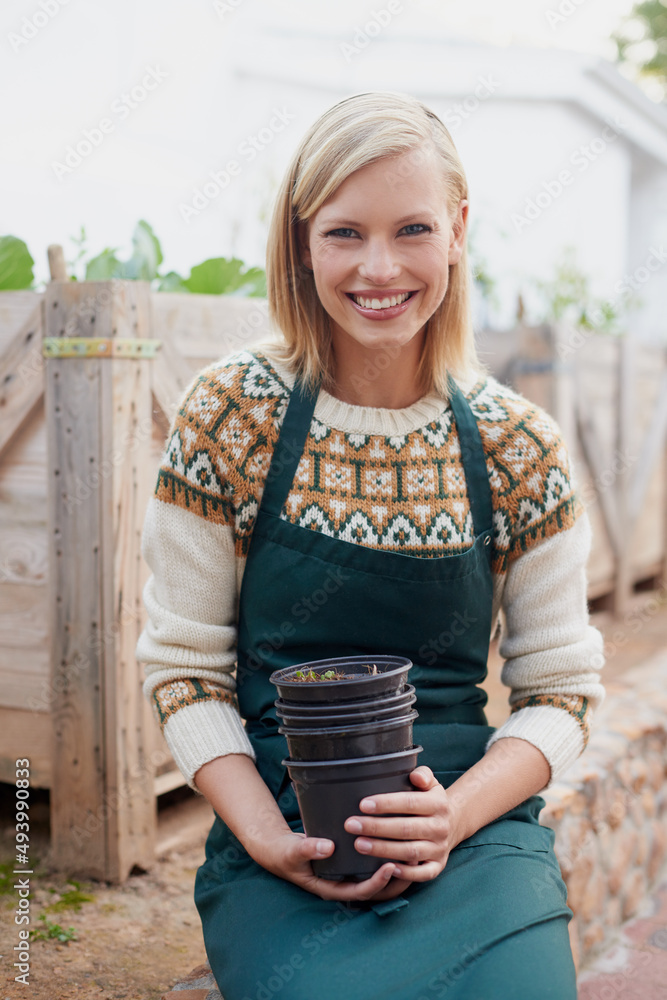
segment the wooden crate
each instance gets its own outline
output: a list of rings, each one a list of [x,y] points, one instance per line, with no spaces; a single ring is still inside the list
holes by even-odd
[[[77,283],[53,280],[45,292],[0,292],[0,526],[0,780],[12,781],[18,756],[30,759],[32,785],[50,789],[54,861],[68,870],[94,877],[122,880],[134,866],[151,862],[155,834],[156,796],[184,783],[141,692],[142,673],[133,652],[145,619],[141,593],[149,572],[140,557],[141,528],[175,405],[194,375],[207,363],[268,336],[266,302],[232,297],[153,294],[145,282]],[[142,346],[157,338],[161,347],[154,358],[107,356],[43,357],[43,340],[56,337]]]

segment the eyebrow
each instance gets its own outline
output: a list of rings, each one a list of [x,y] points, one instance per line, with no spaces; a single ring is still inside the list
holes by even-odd
[[[334,226],[354,228],[359,228],[362,224],[358,221],[346,219],[341,219],[334,217],[333,219],[324,221],[320,224],[327,228]],[[423,219],[431,219],[432,215],[431,211],[420,211],[412,213],[394,221],[394,225],[400,225],[418,218]]]

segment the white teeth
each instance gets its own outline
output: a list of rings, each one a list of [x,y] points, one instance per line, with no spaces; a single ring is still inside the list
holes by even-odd
[[[363,308],[377,310],[393,307],[405,301],[409,298],[410,293],[404,293],[398,296],[386,297],[381,300],[377,298],[370,299],[359,296],[353,295],[353,299],[357,304]]]

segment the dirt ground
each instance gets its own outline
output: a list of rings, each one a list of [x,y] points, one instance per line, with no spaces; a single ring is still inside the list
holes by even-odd
[[[3,825],[0,846],[0,949],[2,964],[0,979],[0,1000],[93,1000],[157,1000],[194,967],[206,960],[198,915],[192,898],[196,868],[203,862],[205,833],[212,813],[203,800],[197,798],[172,807],[161,815],[160,838],[165,847],[149,873],[132,875],[122,887],[84,880],[73,883],[48,870],[48,804],[35,802],[39,831],[31,824],[33,857],[43,857],[31,879],[30,926],[46,939],[31,940],[29,986],[14,981],[14,946],[19,944],[18,927],[14,922],[18,894],[13,887],[13,829]],[[5,817],[9,813],[0,797],[0,811]],[[69,937],[73,929],[74,939],[59,941],[58,935]],[[186,830],[183,839],[177,831],[185,824]]]
[[[204,841],[213,813],[202,799],[172,792],[172,799],[181,795],[181,801],[161,808],[159,830],[160,854],[149,873],[132,875],[122,887],[87,881],[73,884],[48,869],[48,793],[34,792],[31,802],[31,854],[41,860],[31,880],[31,926],[45,937],[30,942],[30,986],[14,982],[14,946],[18,944],[18,928],[13,921],[18,897],[13,885],[13,827],[3,823],[0,832],[0,950],[3,957],[0,982],[0,1000],[113,1000],[157,1000],[206,959],[198,916],[192,899],[195,873],[204,856]],[[611,679],[667,645],[667,605],[664,592],[657,599],[649,593],[633,598],[633,608],[623,620],[615,621],[607,614],[595,615],[594,624],[602,630],[607,642],[606,678]],[[489,683],[489,722],[498,726],[507,715],[507,691],[499,682],[500,659],[496,650],[491,650]],[[10,786],[0,786],[0,815],[10,817]]]

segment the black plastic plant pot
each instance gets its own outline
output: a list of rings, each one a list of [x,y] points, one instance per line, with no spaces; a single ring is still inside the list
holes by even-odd
[[[352,815],[360,815],[359,804],[365,796],[414,789],[408,775],[418,766],[418,756],[423,747],[416,746],[406,751],[373,757],[329,762],[297,762],[284,759],[294,786],[305,832],[311,837],[321,837],[333,840],[336,848],[330,857],[312,862],[313,871],[320,877],[332,880],[364,881],[390,859],[360,854],[354,847],[355,836],[344,830],[344,821]]]
[[[299,706],[286,703],[281,700],[276,700],[276,714],[284,725],[294,728],[304,728],[353,724],[398,718],[409,714],[416,701],[416,694],[412,685],[406,685],[406,690],[400,695],[377,699],[367,699],[357,702],[347,702],[330,705],[316,702],[311,704]]]
[[[329,703],[387,696],[402,692],[407,680],[407,675],[412,663],[408,658],[381,654],[312,661],[283,668],[271,674],[270,681],[277,687],[280,698],[287,703]],[[347,675],[344,679],[310,681],[297,679],[297,673],[304,675],[312,672],[319,675],[331,671]],[[377,672],[373,673],[371,668],[375,668]]]
[[[290,758],[294,761],[328,761],[390,754],[413,748],[413,721],[419,715],[415,710],[403,716],[384,721],[363,723],[358,725],[308,729],[280,727],[279,732],[286,736]]]

